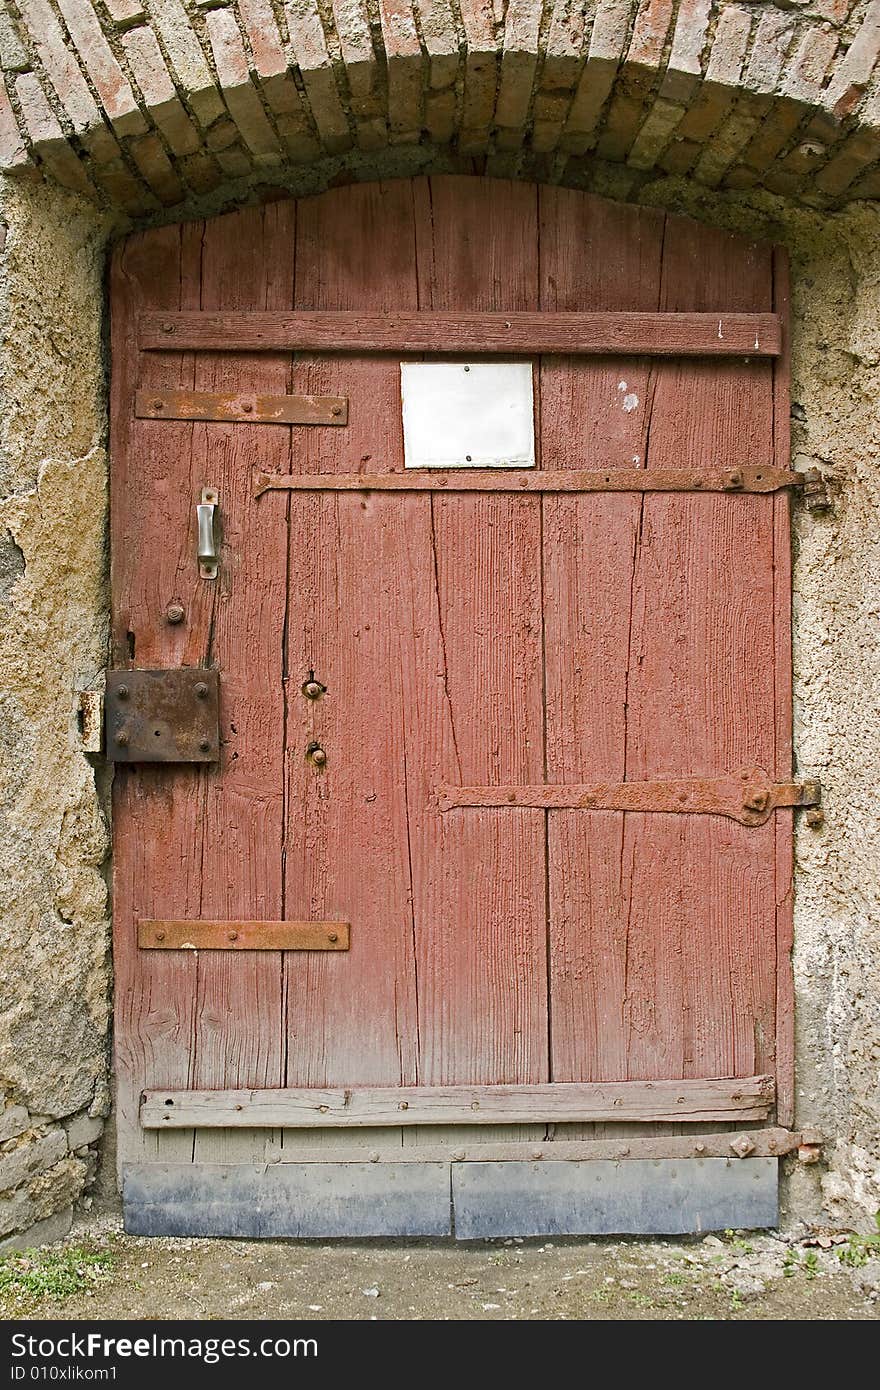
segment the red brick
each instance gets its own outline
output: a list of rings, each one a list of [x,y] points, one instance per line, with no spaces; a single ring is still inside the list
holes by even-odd
[[[280,34],[270,0],[238,0],[238,9],[250,44],[256,73],[263,78],[271,78],[287,72],[288,66],[281,42]]]
[[[837,64],[834,75],[825,95],[824,103],[829,110],[842,117],[849,113],[856,105],[864,93],[880,55],[880,0],[871,0],[859,29],[844,58]]]
[[[304,85],[313,117],[323,144],[328,151],[335,153],[350,147],[352,142],[347,119],[341,103],[330,61],[323,29],[318,14],[310,0],[290,0],[286,8],[291,42]]]
[[[387,63],[388,99],[388,120],[392,143],[413,142],[418,140],[422,124],[422,53],[411,3],[407,0],[379,0],[379,12]]]
[[[80,161],[69,144],[35,74],[29,73],[19,77],[16,82],[16,92],[30,137],[44,166],[59,183],[87,196],[93,196],[94,189]]]
[[[0,170],[7,171],[28,165],[29,160],[27,149],[5,87],[0,79]]]
[[[206,22],[208,34],[226,104],[248,148],[256,155],[277,154],[281,152],[256,90],[250,79],[247,59],[233,14],[225,9],[217,9],[208,14]]]
[[[515,139],[520,144],[530,104],[537,61],[537,45],[541,14],[540,0],[510,0],[505,20],[504,43],[501,64],[501,75],[495,114],[496,125],[506,133],[498,136],[502,147],[510,148],[510,142]]]
[[[132,90],[109,46],[89,0],[56,0],[79,55],[98,92],[106,114],[120,136],[145,132],[148,126],[139,109]]]
[[[104,0],[105,5],[116,24],[120,26],[128,26],[143,20],[145,16],[145,9],[142,0]]]
[[[60,26],[46,0],[19,0],[19,6],[44,70],[75,130],[79,133],[100,123],[101,116],[77,62],[66,46]]]
[[[158,135],[154,133],[129,142],[129,151],[145,180],[162,203],[166,205],[174,205],[184,198],[184,189],[167,156]]]
[[[135,80],[153,119],[176,155],[185,155],[195,152],[201,143],[197,132],[178,96],[155,36],[150,28],[141,27],[123,36],[122,44]]]

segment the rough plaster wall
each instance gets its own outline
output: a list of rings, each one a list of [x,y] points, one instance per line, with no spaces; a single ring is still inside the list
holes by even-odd
[[[92,683],[104,664],[106,616],[106,457],[102,448],[105,410],[101,339],[104,232],[93,212],[40,182],[7,182],[3,189],[2,370],[0,381],[0,911],[0,1106],[0,1239],[49,1218],[40,1234],[53,1234],[94,1170],[93,1145],[108,1109],[107,1040],[109,998],[107,895],[102,869],[108,850],[107,830],[97,794],[95,772],[77,748],[72,692],[77,685]]]
[[[90,207],[38,183],[6,181],[5,217],[9,224],[0,307],[5,326],[2,427],[4,481],[0,533],[12,536],[0,553],[0,690],[4,704],[5,770],[0,805],[8,826],[0,834],[4,878],[3,995],[0,1001],[0,1072],[13,1102],[53,1117],[106,1111],[107,926],[103,863],[106,835],[94,770],[76,749],[71,692],[103,667],[106,603],[104,383],[101,355],[102,265],[109,225]],[[837,509],[830,519],[798,512],[795,525],[795,649],[796,749],[800,772],[820,775],[825,786],[826,828],[798,828],[795,914],[798,1053],[798,1124],[817,1126],[827,1136],[827,1170],[791,1168],[784,1206],[790,1219],[824,1211],[835,1220],[867,1227],[880,1201],[880,864],[876,851],[876,790],[880,768],[880,472],[877,465],[880,385],[880,209],[860,203],[832,216],[792,208],[770,194],[715,194],[683,181],[665,179],[643,185],[638,198],[742,232],[784,241],[791,250],[794,294],[793,436],[796,465],[819,465],[837,479]],[[625,197],[631,185],[627,170],[606,166],[590,172],[595,191]],[[65,1179],[56,1206],[63,1206],[88,1175],[87,1169]],[[45,1216],[49,1198],[31,1209]]]

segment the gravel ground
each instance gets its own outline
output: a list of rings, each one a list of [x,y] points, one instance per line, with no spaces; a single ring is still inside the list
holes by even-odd
[[[419,1241],[338,1243],[141,1238],[124,1235],[118,1216],[92,1216],[79,1222],[64,1247],[106,1257],[108,1270],[65,1297],[8,1290],[0,1295],[0,1317],[11,1318],[293,1319],[510,1320],[874,1319],[880,1316],[880,1259],[874,1250],[844,1233],[800,1231],[788,1234],[726,1233],[724,1237],[669,1241],[572,1239],[452,1243]]]

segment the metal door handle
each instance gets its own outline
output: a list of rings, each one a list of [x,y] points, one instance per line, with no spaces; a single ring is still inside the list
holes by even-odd
[[[197,505],[198,541],[197,556],[199,564],[199,572],[201,579],[216,580],[218,571],[218,562],[215,532],[215,513],[220,500],[216,488],[204,487],[201,494],[201,503]]]

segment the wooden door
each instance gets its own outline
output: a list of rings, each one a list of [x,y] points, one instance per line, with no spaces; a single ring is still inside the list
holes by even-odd
[[[617,206],[581,193],[473,178],[447,177],[356,186],[130,236],[113,263],[113,666],[128,669],[216,668],[220,672],[220,756],[216,764],[119,764],[114,781],[116,1040],[121,1163],[141,1229],[206,1229],[192,1182],[210,1207],[213,1164],[305,1182],[313,1159],[372,1174],[408,1172],[408,1193],[448,1215],[448,1154],[476,1145],[488,1157],[526,1158],[552,1138],[560,1158],[620,1121],[653,1125],[674,1158],[682,1121],[726,1131],[792,1121],[791,812],[777,809],[752,826],[722,814],[572,807],[566,788],[726,777],[759,767],[774,785],[791,779],[789,495],[716,482],[720,472],[787,469],[784,270],[779,253],[656,211]],[[506,332],[533,367],[537,483],[446,479],[395,491],[386,476],[404,474],[400,361],[435,353],[503,351]],[[265,922],[350,926],[349,949],[241,949]],[[706,472],[688,491],[599,491],[562,475],[583,471]],[[217,489],[222,530],[218,579],[199,577],[194,511],[206,486]],[[205,922],[217,923],[211,949],[176,949],[173,922],[192,943]],[[311,1233],[277,1215],[285,1187],[258,1234]],[[584,351],[576,313],[595,314],[596,350]],[[304,411],[325,423],[278,423],[285,410]],[[223,1228],[256,1233],[241,1209]]]

